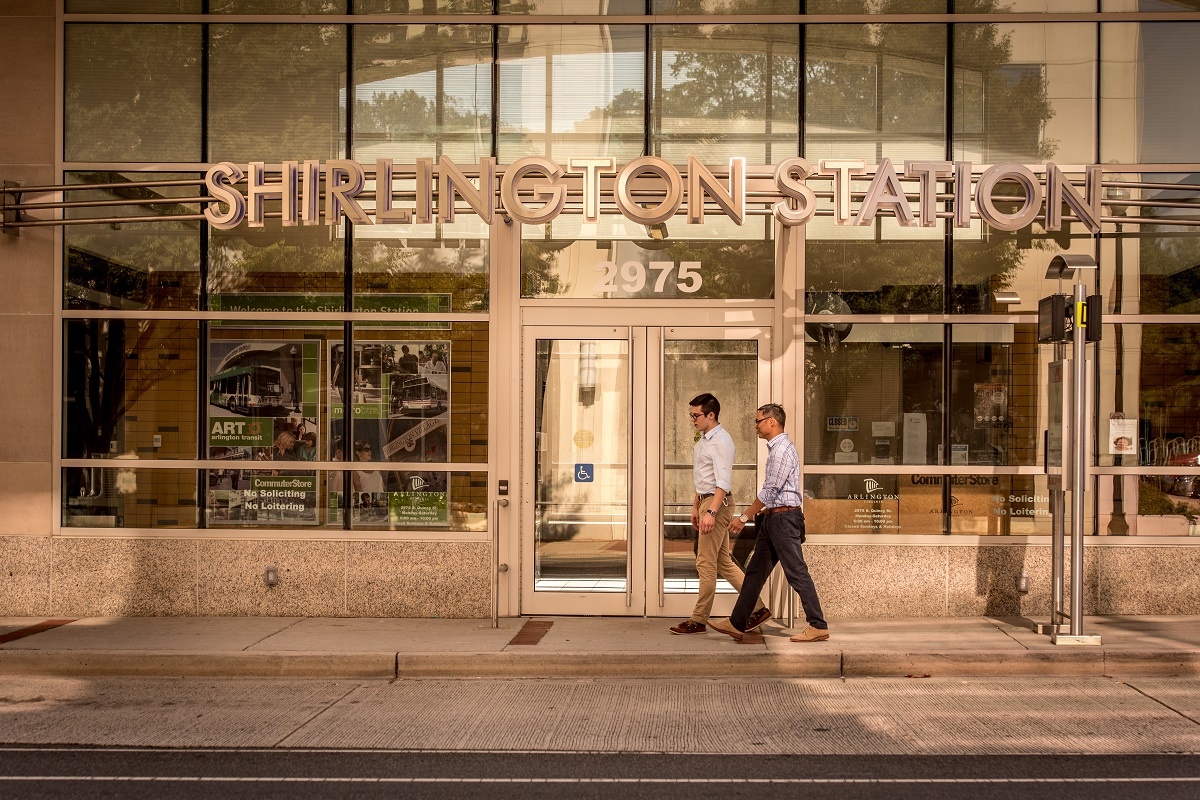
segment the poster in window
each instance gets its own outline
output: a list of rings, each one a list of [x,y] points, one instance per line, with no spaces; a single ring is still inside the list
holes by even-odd
[[[448,462],[450,426],[450,342],[445,340],[381,341],[356,341],[352,358],[347,362],[342,343],[330,343],[330,460],[339,460],[345,436],[350,459],[362,467],[351,471],[349,504],[343,501],[344,478],[337,472],[330,477],[329,522],[341,523],[343,507],[350,505],[352,524],[357,528],[448,527],[448,473],[420,470],[419,464]],[[348,378],[353,422],[351,433],[346,434],[344,392]]]
[[[207,470],[206,519],[211,526],[318,525],[317,472],[297,468],[297,462],[317,461],[320,437],[318,408],[321,344],[307,340],[215,340],[209,343],[207,448],[208,458],[228,463],[228,467]]]
[[[974,383],[974,428],[981,429],[1003,427],[1008,424],[1008,406],[1006,386],[1002,383]]]

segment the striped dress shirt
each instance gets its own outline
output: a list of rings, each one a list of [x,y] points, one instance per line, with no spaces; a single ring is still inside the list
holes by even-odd
[[[764,483],[757,497],[766,508],[785,506],[799,506],[803,503],[799,487],[799,462],[796,448],[784,431],[768,442],[768,455]]]

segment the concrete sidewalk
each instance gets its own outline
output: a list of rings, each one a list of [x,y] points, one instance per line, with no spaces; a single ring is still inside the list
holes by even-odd
[[[1102,646],[1062,646],[1035,632],[1029,619],[939,618],[833,621],[829,642],[792,644],[788,632],[773,620],[741,643],[714,631],[699,635],[675,636],[667,631],[674,619],[551,617],[502,619],[496,630],[485,620],[234,617],[192,618],[86,618],[55,625],[41,618],[0,618],[0,674],[59,676],[137,675],[142,676],[312,677],[373,679],[418,678],[570,677],[575,678],[716,676],[765,677],[821,677],[1200,676],[1200,616],[1118,616],[1086,618],[1084,632],[1102,636]]]

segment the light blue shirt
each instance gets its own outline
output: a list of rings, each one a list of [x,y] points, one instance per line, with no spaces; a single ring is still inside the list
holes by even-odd
[[[757,497],[765,508],[785,506],[799,506],[803,503],[799,488],[799,462],[796,448],[784,431],[768,442],[768,456],[763,486]]]
[[[719,423],[701,436],[694,446],[694,466],[693,473],[695,490],[698,495],[715,493],[715,488],[722,488],[728,495],[732,487],[732,474],[735,455],[735,445],[730,435]]]

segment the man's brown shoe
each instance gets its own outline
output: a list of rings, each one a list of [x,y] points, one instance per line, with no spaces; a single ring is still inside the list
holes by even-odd
[[[746,632],[754,631],[771,618],[771,611],[765,606],[752,613],[748,619],[746,627]]]
[[[676,634],[697,634],[706,632],[706,627],[704,624],[695,622],[691,620],[686,620],[681,623],[670,628],[671,633]]]
[[[718,620],[714,621],[710,619],[709,625],[712,629],[730,636],[739,641],[743,638],[743,632],[736,629],[728,619]]]
[[[809,625],[802,630],[797,635],[790,637],[790,641],[795,642],[809,642],[824,641],[829,639],[829,634],[828,629],[817,629]]]

